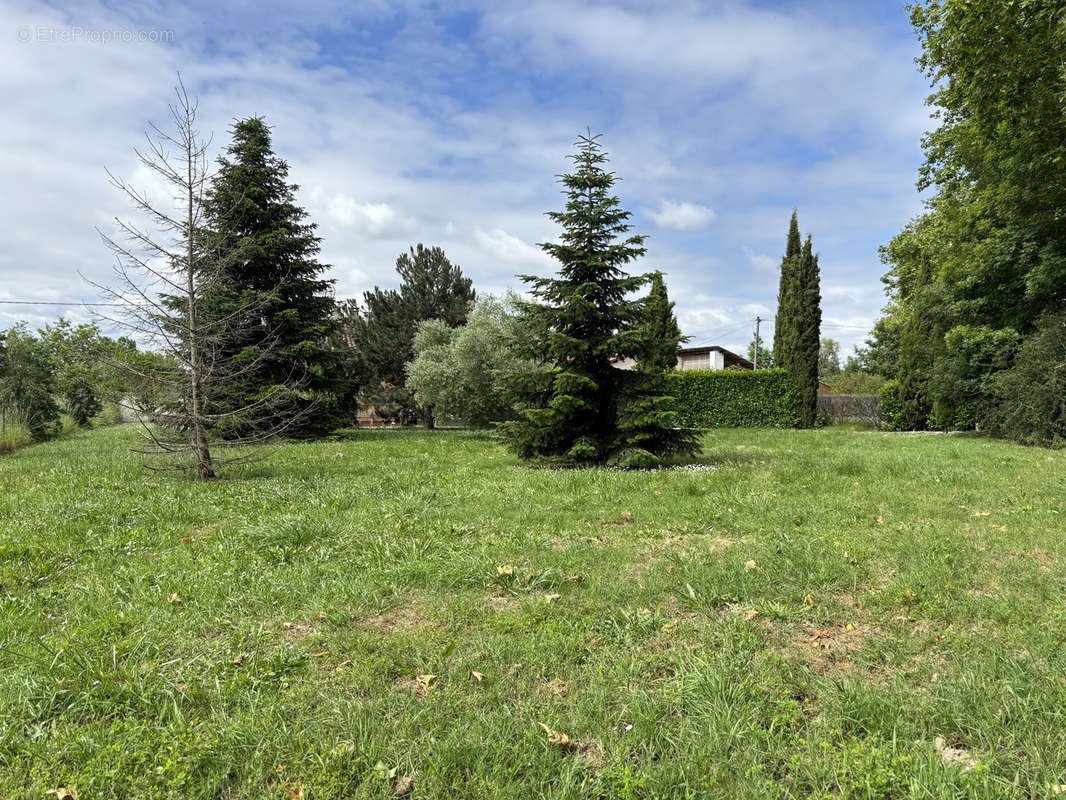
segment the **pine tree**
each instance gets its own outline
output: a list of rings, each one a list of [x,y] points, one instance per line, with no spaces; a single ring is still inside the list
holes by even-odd
[[[644,335],[643,352],[637,362],[637,369],[647,372],[669,372],[677,367],[677,350],[680,343],[689,339],[682,335],[673,311],[674,303],[669,300],[668,294],[661,271],[655,271],[652,275],[650,292],[645,300],[643,331]]]
[[[296,185],[288,183],[288,165],[272,151],[270,130],[262,118],[254,117],[239,121],[232,127],[232,142],[218,162],[218,169],[203,203],[207,226],[213,236],[224,238],[245,255],[232,263],[210,297],[211,315],[223,319],[230,310],[255,304],[259,310],[257,324],[248,325],[241,338],[228,344],[229,354],[248,365],[244,375],[229,388],[226,406],[255,408],[254,400],[282,386],[299,385],[299,396],[291,398],[292,433],[326,432],[337,425],[340,402],[348,387],[341,354],[326,344],[337,328],[331,280],[321,276],[329,267],[316,261],[321,242],[304,209],[295,204]],[[243,433],[257,425],[254,413],[241,415],[229,422],[225,434]],[[263,341],[271,342],[270,354],[262,354]]]
[[[617,178],[602,166],[609,160],[593,135],[580,136],[572,173],[560,176],[567,202],[564,211],[547,214],[564,229],[559,243],[541,243],[542,249],[561,264],[557,278],[521,276],[537,300],[524,306],[532,321],[531,328],[544,334],[529,348],[538,361],[546,363],[549,369],[525,375],[516,388],[521,399],[521,420],[502,427],[510,446],[522,457],[574,464],[610,463],[625,467],[641,467],[657,464],[662,456],[695,451],[697,443],[692,433],[674,428],[676,414],[668,409],[672,400],[664,394],[663,375],[615,368],[611,359],[642,356],[646,303],[627,297],[651,280],[651,275],[630,277],[622,267],[645,254],[644,235],[630,235],[629,212],[620,209],[618,198],[609,193]]]
[[[369,404],[399,407],[402,422],[419,415],[427,427],[433,427],[432,408],[416,404],[412,391],[406,388],[405,365],[414,358],[413,343],[419,323],[429,320],[441,320],[451,327],[463,324],[476,297],[471,278],[464,277],[459,266],[452,264],[440,247],[425,247],[420,243],[397,258],[396,269],[401,279],[400,290],[384,290],[378,287],[363,294],[366,312],[362,343],[367,376],[364,400]]]

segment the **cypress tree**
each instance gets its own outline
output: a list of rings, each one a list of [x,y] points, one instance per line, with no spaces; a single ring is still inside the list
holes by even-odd
[[[797,214],[794,210],[791,220],[785,255],[782,261],[774,341],[774,365],[788,370],[797,388],[797,420],[802,427],[811,427],[816,421],[821,312],[818,256],[814,254],[810,236],[801,243]]]
[[[662,272],[657,271],[652,274],[650,291],[645,300],[643,332],[644,336],[643,352],[637,363],[637,369],[647,372],[669,372],[676,368],[678,346],[683,341],[687,341],[688,337],[682,337],[673,309],[675,305],[669,299]]]
[[[254,306],[258,317],[220,346],[219,358],[233,358],[247,366],[218,405],[233,408],[255,408],[256,399],[280,387],[299,387],[283,412],[292,416],[291,434],[327,431],[339,422],[335,414],[347,387],[342,354],[326,345],[337,329],[332,281],[321,276],[329,267],[316,261],[321,239],[315,235],[316,225],[308,221],[306,211],[295,203],[296,185],[288,183],[288,164],[273,152],[269,128],[261,117],[252,117],[234,123],[231,143],[218,162],[218,169],[204,201],[205,222],[210,234],[241,250],[242,258],[231,260],[222,279],[208,290],[211,314],[221,320],[234,310]],[[242,435],[254,430],[259,422],[245,413],[227,423],[228,433]]]
[[[798,416],[801,427],[810,427],[815,424],[817,416],[817,394],[819,379],[820,325],[821,321],[820,297],[820,282],[818,256],[813,253],[811,238],[808,234],[801,255],[800,287],[797,320],[796,342],[791,371],[798,390]]]
[[[622,267],[645,254],[644,235],[630,235],[629,214],[611,193],[616,177],[602,166],[609,160],[593,135],[580,136],[572,173],[560,176],[567,202],[564,211],[547,213],[563,230],[560,243],[542,243],[540,247],[560,264],[558,278],[521,276],[538,302],[524,303],[533,330],[542,332],[529,350],[547,369],[526,375],[516,383],[521,419],[502,427],[509,444],[520,456],[570,464],[610,463],[628,468],[658,464],[661,456],[694,451],[698,445],[692,433],[675,429],[675,413],[669,409],[662,374],[616,369],[611,359],[642,356],[646,303],[627,297],[651,280],[651,275],[629,276]]]
[[[800,262],[802,247],[797,211],[793,210],[786,245],[786,251],[781,264],[777,313],[775,322],[773,351],[774,363],[780,367],[792,362],[795,349],[797,332],[796,319],[798,305]]]

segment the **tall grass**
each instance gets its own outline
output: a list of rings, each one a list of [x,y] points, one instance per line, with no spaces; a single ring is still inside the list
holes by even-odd
[[[0,425],[0,453],[9,452],[19,447],[25,446],[32,443],[33,439],[28,430],[24,425],[16,423],[4,423]]]

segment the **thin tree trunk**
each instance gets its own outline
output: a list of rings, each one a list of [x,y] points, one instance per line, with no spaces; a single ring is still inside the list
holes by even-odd
[[[190,154],[187,162],[189,186],[187,213],[187,260],[186,267],[191,376],[191,407],[193,427],[194,445],[200,478],[206,479],[215,478],[204,425],[200,387],[202,365],[196,316],[196,295],[194,259],[193,212],[193,167],[192,150],[190,145]]]
[[[435,427],[435,423],[432,405],[428,405],[423,406],[423,421],[425,430],[433,430]]]

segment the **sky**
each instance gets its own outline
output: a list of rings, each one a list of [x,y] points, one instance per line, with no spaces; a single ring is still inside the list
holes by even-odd
[[[557,180],[580,133],[602,133],[622,207],[632,212],[633,233],[648,234],[646,255],[631,271],[662,270],[689,346],[713,344],[744,353],[758,317],[772,320],[789,218],[794,208],[821,258],[823,335],[840,340],[845,353],[862,342],[885,302],[878,249],[923,207],[915,186],[922,132],[930,128],[929,84],[913,63],[919,49],[901,0],[603,2],[547,0],[424,3],[413,0],[274,2],[117,2],[35,3],[0,0],[0,72],[5,122],[0,128],[0,213],[5,221],[0,256],[0,300],[90,302],[101,298],[93,283],[113,284],[113,256],[100,240],[117,219],[139,219],[108,180],[107,169],[165,203],[170,198],[134,158],[149,123],[165,124],[177,74],[198,99],[200,128],[220,155],[234,120],[261,115],[272,128],[275,152],[288,162],[298,201],[315,221],[338,298],[357,297],[374,286],[396,287],[395,258],[413,244],[439,245],[484,294],[524,288],[516,274],[549,274],[555,268],[536,243],[555,240],[560,231],[544,214],[564,205]],[[78,322],[92,319],[88,308],[0,304],[0,330],[22,318],[35,328],[63,315]]]

